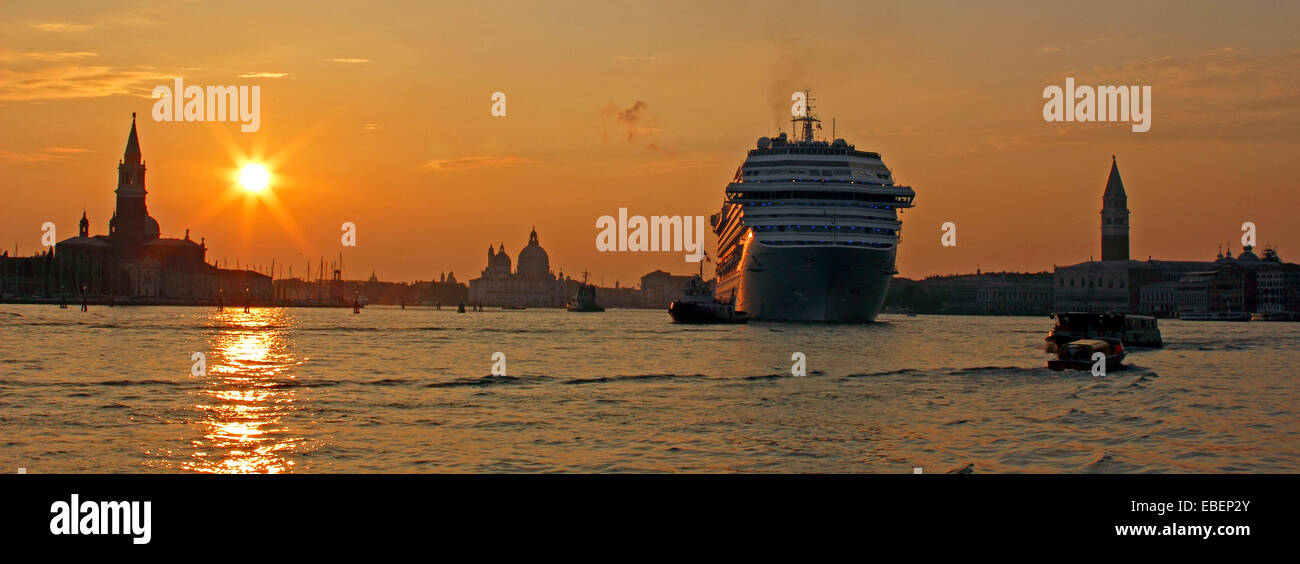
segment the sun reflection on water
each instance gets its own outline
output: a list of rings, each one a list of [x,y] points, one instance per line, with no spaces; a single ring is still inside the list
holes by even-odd
[[[208,473],[281,473],[293,471],[295,463],[293,456],[302,446],[303,438],[283,421],[295,411],[298,400],[291,369],[299,363],[290,350],[287,333],[290,321],[285,310],[273,308],[253,308],[248,313],[233,309],[212,313],[211,322],[219,330],[211,337],[205,385],[195,406],[203,432],[202,436],[193,440],[191,459],[181,465],[182,469]]]

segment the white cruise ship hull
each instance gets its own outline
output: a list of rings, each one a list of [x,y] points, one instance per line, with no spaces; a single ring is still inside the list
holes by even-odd
[[[808,321],[819,322],[872,322],[880,311],[894,271],[896,247],[886,250],[849,247],[773,246],[751,240],[746,242],[743,257],[737,269],[719,278],[716,295],[724,298],[735,293],[737,309],[748,313],[756,320]]]

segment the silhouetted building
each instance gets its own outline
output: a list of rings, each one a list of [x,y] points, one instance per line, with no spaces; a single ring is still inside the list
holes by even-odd
[[[503,242],[495,251],[489,244],[487,255],[487,265],[479,277],[469,282],[468,298],[471,304],[489,306],[540,307],[561,307],[571,295],[570,286],[576,291],[576,284],[568,284],[562,273],[558,276],[549,270],[549,255],[539,244],[537,233],[534,228],[530,234],[528,243],[518,255],[517,268],[512,272],[511,260],[505,251]]]
[[[1282,263],[1275,250],[1270,248],[1264,250],[1264,268],[1257,270],[1258,307],[1256,311],[1266,313],[1300,312],[1300,265],[1289,263]]]
[[[933,276],[909,285],[904,284],[888,303],[893,306],[911,309],[920,313],[936,313],[966,315],[1045,315],[1051,311],[1053,300],[1052,275],[1046,272],[1036,273],[1002,272]]]
[[[1171,306],[1170,289],[1166,287],[1143,293],[1143,289],[1149,285],[1178,282],[1186,273],[1208,269],[1211,263],[1191,261],[1130,260],[1130,212],[1127,205],[1127,194],[1118,170],[1117,161],[1113,158],[1103,195],[1101,214],[1101,260],[1054,268],[1054,308],[1059,311],[1126,312],[1156,313]],[[1159,302],[1143,305],[1143,295]]]
[[[1179,313],[1276,313],[1300,311],[1297,302],[1300,295],[1300,265],[1282,262],[1275,249],[1269,248],[1264,251],[1264,258],[1255,255],[1251,246],[1246,246],[1241,254],[1234,258],[1229,254],[1220,253],[1210,268],[1188,274],[1179,281],[1177,291]]]
[[[161,237],[159,223],[148,213],[145,169],[134,114],[123,157],[118,166],[115,210],[109,222],[107,235],[90,235],[90,222],[84,212],[78,224],[78,235],[58,242],[54,250],[43,254],[44,295],[85,293],[94,296],[116,296],[166,301],[211,301],[223,296],[232,299],[268,300],[272,293],[270,277],[251,271],[222,269],[206,263],[206,244],[190,240],[188,229],[183,239]],[[8,264],[12,259],[4,258],[0,273],[32,268]],[[18,294],[29,293],[33,286],[17,287]]]
[[[1101,211],[1101,258],[1103,262],[1115,260],[1126,261],[1130,259],[1129,234],[1130,226],[1129,222],[1130,212],[1127,206],[1127,196],[1118,169],[1116,160],[1113,156],[1112,165],[1103,196],[1103,207]]]
[[[1138,312],[1142,314],[1163,317],[1170,317],[1177,313],[1178,309],[1177,291],[1179,282],[1162,281],[1157,283],[1144,285],[1140,289],[1140,306]]]
[[[641,297],[640,307],[655,309],[667,309],[672,302],[681,298],[688,283],[695,276],[691,275],[674,275],[661,270],[656,270],[641,277],[640,285]],[[731,296],[718,296],[718,299],[726,300]],[[713,284],[715,280],[710,280],[708,284]]]

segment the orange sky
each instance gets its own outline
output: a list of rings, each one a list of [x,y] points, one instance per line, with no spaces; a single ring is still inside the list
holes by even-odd
[[[1256,222],[1260,241],[1275,245],[1284,259],[1300,262],[1300,150],[1300,6],[1288,3],[1091,2],[1067,8],[1039,3],[828,2],[620,2],[494,3],[168,2],[5,3],[0,9],[0,159],[5,204],[0,207],[0,246],[27,255],[39,248],[42,222],[55,221],[61,238],[73,235],[84,207],[94,233],[105,233],[131,112],[139,112],[141,145],[149,167],[149,207],[167,237],[206,237],[210,260],[295,266],[342,252],[348,278],[429,279],[452,269],[462,281],[479,275],[487,246],[503,242],[513,258],[535,224],[554,268],[573,275],[587,268],[606,284],[631,284],[651,269],[691,272],[679,253],[597,253],[595,219],[605,214],[710,215],[720,207],[723,188],[757,137],[787,128],[791,91],[811,87],[828,134],[834,116],[839,137],[882,154],[899,182],[915,187],[918,206],[905,212],[899,268],[905,276],[984,270],[1044,270],[1099,254],[1098,210],[1111,155],[1117,153],[1132,212],[1134,258],[1207,259],[1227,240],[1239,249],[1242,221]],[[1127,124],[1045,123],[1042,89],[1071,75],[1081,84],[1152,85],[1152,131],[1133,134]],[[177,76],[197,85],[261,85],[261,130],[245,134],[233,123],[154,123],[150,91]],[[279,156],[272,189],[289,222],[261,204],[219,203],[230,189],[231,152]],[[358,226],[358,247],[342,249],[339,228],[347,220]],[[940,246],[940,225],[949,220],[958,226],[958,247]],[[489,112],[494,91],[508,94],[508,116],[494,119]],[[631,126],[616,115],[644,103]]]

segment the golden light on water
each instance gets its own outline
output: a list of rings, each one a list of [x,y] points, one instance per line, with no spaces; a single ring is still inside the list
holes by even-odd
[[[300,447],[303,439],[284,420],[294,412],[297,400],[291,368],[298,363],[289,351],[284,332],[288,321],[283,309],[255,308],[246,313],[233,309],[213,314],[211,322],[220,328],[210,344],[205,385],[195,408],[203,434],[192,441],[193,451],[191,459],[182,464],[182,469],[208,473],[282,473],[292,471],[295,464],[292,456]]]

